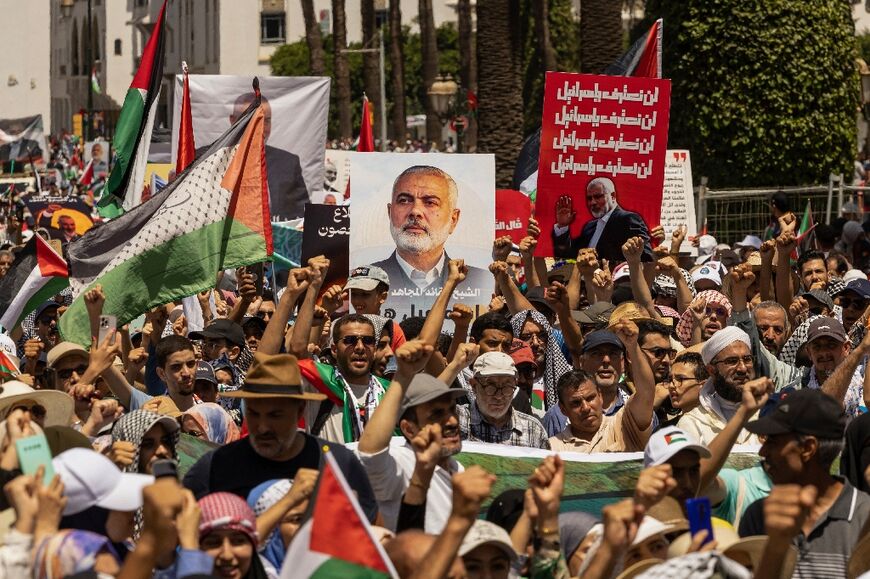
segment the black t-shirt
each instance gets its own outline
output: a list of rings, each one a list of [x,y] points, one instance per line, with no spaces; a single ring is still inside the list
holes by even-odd
[[[275,461],[264,458],[255,452],[247,437],[219,448],[203,456],[193,465],[184,478],[183,483],[199,499],[212,492],[230,492],[246,499],[252,489],[262,483],[274,479],[293,479],[300,468],[321,470],[322,446],[328,446],[352,490],[356,491],[358,502],[371,523],[377,515],[377,503],[365,471],[356,456],[346,448],[299,432],[297,436],[305,436],[305,444],[301,452],[289,461]]]

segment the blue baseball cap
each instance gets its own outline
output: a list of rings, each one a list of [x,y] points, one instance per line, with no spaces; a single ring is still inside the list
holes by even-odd
[[[582,354],[586,352],[602,345],[612,345],[624,352],[625,349],[622,343],[615,333],[607,330],[598,330],[588,334],[583,343],[581,350]]]
[[[870,280],[866,279],[859,279],[861,278],[851,280],[847,283],[844,289],[839,293],[841,294],[846,291],[852,291],[862,298],[866,299],[870,298]]]

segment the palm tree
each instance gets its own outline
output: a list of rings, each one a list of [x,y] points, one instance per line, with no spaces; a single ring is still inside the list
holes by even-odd
[[[583,72],[592,73],[599,73],[615,60],[621,56],[623,49],[622,3],[614,0],[582,0],[580,11],[580,44],[581,68]]]
[[[301,0],[302,9],[306,32],[306,40],[309,52],[309,63],[310,71],[313,76],[323,76],[325,71],[324,54],[320,27],[315,17],[315,12],[313,0]]]
[[[438,74],[438,55],[437,42],[432,5],[432,0],[419,0],[418,8],[422,54],[422,75],[424,92],[434,83]],[[432,99],[427,95],[425,99],[426,127],[426,134],[429,141],[434,142],[440,147],[440,139],[442,128],[440,120],[437,115]]]
[[[363,57],[363,75],[365,91],[371,103],[374,118],[373,133],[377,138],[381,136],[380,125],[385,120],[380,118],[380,109],[379,56],[376,52],[364,52]],[[374,0],[361,0],[362,40],[365,49],[376,49],[378,43]]]
[[[337,102],[339,117],[339,134],[342,139],[352,139],[351,93],[349,68],[346,54],[343,52],[347,47],[346,30],[345,0],[332,0],[333,19],[334,63],[334,72],[336,80],[337,94]]]
[[[475,39],[472,21],[472,9],[470,0],[459,0],[457,5],[460,67],[460,75],[462,90],[466,93],[470,90],[477,93],[477,62],[475,50]],[[464,135],[465,144],[467,152],[476,150],[477,122],[469,116],[469,122]],[[461,100],[467,97],[465,93],[458,96]]]
[[[392,138],[399,141],[400,145],[404,143],[406,130],[405,92],[404,79],[404,61],[402,31],[402,17],[400,0],[390,0],[389,7],[390,49],[392,112],[391,126]]]
[[[535,21],[535,33],[538,40],[541,57],[541,62],[545,71],[557,71],[557,62],[555,50],[551,41],[549,21],[549,4],[546,0],[542,1],[533,2],[535,9],[534,19]]]
[[[521,72],[522,64],[519,15],[520,11],[519,0],[477,0],[477,47],[479,102],[479,118],[478,151],[494,153],[496,158],[496,181],[498,187],[509,187],[523,136],[523,106]]]

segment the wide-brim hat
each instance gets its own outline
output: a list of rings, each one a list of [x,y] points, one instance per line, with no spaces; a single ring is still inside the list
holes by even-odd
[[[64,426],[69,425],[74,411],[74,402],[71,396],[63,392],[55,390],[36,390],[24,383],[16,380],[12,380],[0,384],[0,418],[5,418],[10,408],[25,400],[32,400],[36,403],[42,405],[46,410],[45,426]]]
[[[277,354],[273,355],[260,352],[256,352],[243,385],[239,390],[221,392],[221,397],[238,398],[289,398],[314,401],[321,401],[327,399],[324,394],[307,391],[303,389],[297,357],[289,354]]]

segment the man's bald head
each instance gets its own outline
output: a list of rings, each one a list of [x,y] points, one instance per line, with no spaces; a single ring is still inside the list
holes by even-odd
[[[251,92],[240,95],[234,102],[233,111],[230,117],[230,123],[233,124],[238,120],[255,100],[255,94]],[[271,129],[271,107],[267,98],[261,94],[260,101],[264,111],[264,139],[268,141]]]

